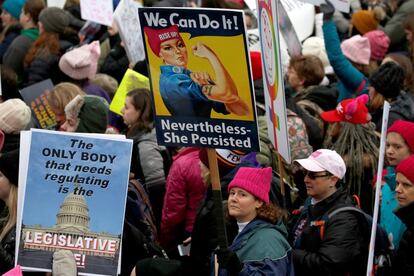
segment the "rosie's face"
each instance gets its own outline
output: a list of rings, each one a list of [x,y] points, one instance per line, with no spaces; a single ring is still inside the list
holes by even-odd
[[[165,41],[160,44],[160,51],[159,55],[163,60],[165,64],[169,65],[186,67],[187,65],[188,58],[187,51],[185,44],[179,39],[172,39]]]

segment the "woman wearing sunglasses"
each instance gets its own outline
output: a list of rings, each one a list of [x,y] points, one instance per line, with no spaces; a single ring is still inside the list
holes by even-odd
[[[340,180],[345,176],[346,166],[341,156],[333,150],[319,149],[311,154],[308,158],[295,160],[300,166],[300,170],[303,174],[305,184],[308,197],[296,223],[291,232],[294,265],[296,275],[362,275],[365,269],[363,254],[361,232],[358,225],[358,218],[350,212],[340,212],[324,223],[322,217],[333,210],[345,206],[353,206],[352,201],[349,197],[346,189],[340,186]]]

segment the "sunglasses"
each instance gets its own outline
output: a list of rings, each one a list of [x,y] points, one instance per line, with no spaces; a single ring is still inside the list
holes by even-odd
[[[312,180],[314,180],[318,178],[324,177],[328,177],[332,176],[332,174],[328,172],[325,172],[325,174],[318,174],[321,172],[314,172],[303,170],[302,171],[304,177],[307,176]]]

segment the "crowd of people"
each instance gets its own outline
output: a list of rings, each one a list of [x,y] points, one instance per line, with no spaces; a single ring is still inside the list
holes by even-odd
[[[350,14],[340,12],[328,1],[315,8],[315,30],[313,35],[302,42],[302,55],[294,56],[282,55],[283,73],[287,112],[288,137],[293,163],[278,159],[268,137],[260,52],[250,51],[261,152],[247,152],[239,150],[215,149],[220,177],[222,202],[217,201],[217,191],[212,189],[207,149],[193,147],[169,148],[157,144],[151,91],[141,88],[128,91],[121,116],[109,111],[109,106],[127,68],[148,76],[145,60],[130,64],[115,22],[112,27],[88,24],[80,18],[80,0],[67,0],[64,8],[48,7],[44,0],[5,0],[1,2],[0,60],[1,64],[0,135],[0,274],[14,268],[19,166],[20,132],[36,126],[30,107],[23,100],[19,90],[50,78],[55,86],[45,96],[55,116],[57,131],[107,134],[123,134],[133,141],[130,177],[146,193],[143,198],[131,198],[136,206],[148,206],[146,221],[130,215],[127,204],[120,275],[366,275],[369,237],[358,212],[343,208],[357,206],[366,216],[373,215],[376,184],[381,186],[378,227],[386,232],[388,259],[374,266],[386,275],[414,275],[414,212],[414,49],[414,0],[351,0]],[[195,111],[190,106],[176,111],[190,114],[209,113],[215,107],[230,107],[204,95],[206,90],[219,84],[194,80],[191,90],[166,77],[162,87],[162,97],[166,100],[173,89],[202,100]],[[144,6],[165,7],[193,7],[235,9],[245,10],[246,28],[257,28],[257,16],[243,0],[211,0],[193,1],[171,0],[143,0]],[[181,39],[164,37],[150,41],[151,50],[164,62],[162,66],[186,69],[187,53]],[[76,265],[72,252],[61,250],[54,254],[53,275],[76,275]],[[390,103],[385,153],[380,152],[380,142],[384,102]],[[167,47],[186,52],[186,57],[182,64],[169,65],[165,52]],[[385,154],[385,166],[379,169],[378,161],[381,154]],[[223,208],[224,228],[216,217]],[[156,35],[158,30],[147,28],[146,35]],[[207,46],[197,45],[213,56]],[[377,171],[382,171],[382,179],[377,179]],[[189,253],[182,252],[190,245]],[[114,9],[120,1],[114,1]],[[195,78],[189,74],[186,79]]]

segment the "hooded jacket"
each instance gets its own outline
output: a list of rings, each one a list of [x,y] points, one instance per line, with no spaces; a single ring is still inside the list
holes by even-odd
[[[161,222],[160,243],[168,250],[180,243],[191,234],[199,206],[206,193],[207,188],[202,179],[200,165],[199,152],[199,148],[186,148],[178,153],[175,157],[166,182],[166,194],[164,200],[164,205]]]
[[[292,258],[292,250],[286,239],[287,237],[287,231],[284,225],[280,222],[274,224],[258,219],[252,221],[244,228],[242,232],[238,234],[230,247],[231,250],[235,252],[240,260],[243,264],[243,269],[239,274],[240,276],[249,275],[286,275],[293,276],[294,274]]]

